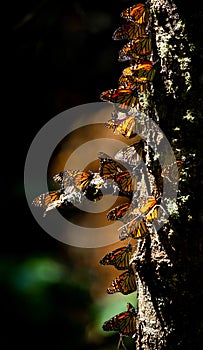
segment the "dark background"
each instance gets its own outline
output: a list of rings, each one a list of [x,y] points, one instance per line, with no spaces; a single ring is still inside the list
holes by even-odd
[[[100,101],[99,96],[102,91],[116,87],[121,68],[117,62],[119,44],[112,41],[112,34],[120,24],[120,12],[130,5],[130,1],[66,1],[47,0],[43,1],[29,1],[9,2],[4,12],[5,28],[2,74],[5,78],[4,92],[6,97],[3,101],[5,107],[2,119],[2,146],[4,150],[2,160],[2,221],[2,238],[0,264],[0,286],[1,292],[0,305],[2,326],[1,331],[0,346],[6,349],[18,346],[22,349],[41,347],[53,349],[109,349],[117,347],[118,335],[107,339],[99,328],[98,314],[102,308],[99,303],[107,287],[97,271],[98,260],[105,252],[101,250],[81,249],[69,247],[53,238],[41,229],[32,215],[26,201],[23,182],[25,160],[30,145],[40,128],[53,117],[64,110],[81,104]],[[109,311],[109,317],[126,308],[126,298],[117,311]]]
[[[22,349],[33,348],[40,346],[53,349],[69,349],[73,343],[73,349],[107,349],[107,340],[100,335],[99,341],[95,341],[95,336],[86,339],[86,326],[96,322],[96,311],[92,309],[93,299],[89,286],[96,277],[93,273],[90,278],[88,263],[81,268],[77,260],[78,251],[71,250],[44,232],[35,221],[28,207],[24,193],[23,176],[25,158],[32,140],[43,125],[59,113],[67,109],[84,103],[97,102],[102,91],[116,87],[118,78],[124,65],[117,62],[118,52],[122,44],[111,40],[114,30],[121,24],[120,15],[121,11],[135,3],[131,1],[120,0],[112,1],[58,1],[54,0],[36,1],[10,1],[3,13],[5,23],[5,47],[2,43],[5,61],[2,67],[2,74],[6,79],[3,88],[6,93],[6,98],[2,100],[5,107],[2,118],[2,147],[3,151],[1,176],[2,192],[2,236],[0,270],[1,288],[1,320],[3,325],[0,340],[0,347],[7,349],[18,345]],[[202,17],[196,4],[191,8],[190,3],[184,1],[184,6],[179,9],[186,19],[190,33],[190,38],[201,46],[201,34],[199,30]]]

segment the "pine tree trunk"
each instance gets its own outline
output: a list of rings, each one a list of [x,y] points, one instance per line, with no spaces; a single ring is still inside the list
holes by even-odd
[[[201,283],[194,280],[192,276],[193,272],[198,280],[202,274],[200,269],[202,265],[201,252],[200,219],[192,206],[194,205],[200,179],[198,175],[199,161],[191,156],[192,150],[198,153],[199,145],[190,144],[191,129],[201,143],[198,128],[202,106],[202,101],[198,106],[194,103],[195,99],[191,84],[191,55],[190,46],[185,30],[185,26],[179,14],[174,1],[162,1],[150,0],[149,4],[152,10],[156,14],[152,29],[155,36],[155,58],[161,59],[160,64],[160,75],[156,75],[154,85],[153,106],[151,112],[152,117],[158,114],[159,124],[175,148],[181,149],[180,154],[186,156],[186,169],[183,175],[183,180],[180,184],[179,197],[179,214],[169,220],[169,224],[164,227],[156,233],[151,232],[144,242],[139,244],[133,260],[137,282],[138,298],[138,322],[136,338],[136,350],[191,349],[194,343],[196,350],[201,348],[200,338],[202,323],[198,316],[196,322],[195,309],[199,307],[201,291],[195,290],[195,285]],[[195,126],[190,118],[190,112],[196,119]],[[187,195],[193,200],[188,202]],[[175,129],[179,130],[175,137]]]
[[[139,323],[136,341],[136,349],[139,350],[145,349],[146,350],[159,350],[167,348],[168,350],[167,343],[170,333],[175,332],[173,321],[170,310],[170,304],[172,301],[166,281],[169,282],[170,274],[172,275],[173,267],[172,261],[167,254],[163,244],[162,245],[157,234],[151,235],[147,237],[143,248],[143,244],[140,244],[134,258],[134,264],[137,283],[138,299],[138,317]]]

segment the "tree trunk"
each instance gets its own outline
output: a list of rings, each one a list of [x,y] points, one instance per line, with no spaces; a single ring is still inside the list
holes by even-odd
[[[191,68],[195,61],[195,54],[192,54],[191,45],[188,40],[188,34],[191,39],[192,33],[185,33],[185,24],[178,11],[174,1],[165,1],[149,0],[150,9],[154,16],[152,27],[152,32],[154,36],[154,60],[158,59],[160,64],[160,74],[156,74],[154,81],[154,93],[150,96],[152,109],[148,111],[151,117],[158,116],[159,124],[173,146],[177,157],[184,157],[185,161],[179,185],[178,200],[178,214],[172,215],[167,224],[157,232],[151,231],[143,243],[139,243],[133,261],[137,283],[138,297],[138,327],[136,337],[136,350],[191,349],[193,346],[196,350],[202,348],[200,339],[202,326],[202,321],[196,314],[201,298],[201,273],[202,260],[201,255],[202,239],[200,235],[200,212],[197,208],[197,202],[198,186],[201,186],[198,171],[200,167],[200,160],[194,156],[201,154],[199,143],[201,138],[198,128],[202,107],[202,96],[201,103],[196,103],[199,90],[194,88],[191,83],[195,76],[191,76]],[[197,137],[197,144],[193,143],[190,137]],[[193,68],[193,74],[197,73]]]
[[[194,18],[202,18],[202,10],[190,3],[185,13],[185,3],[181,5],[181,15],[176,5],[179,1],[167,0],[148,0],[150,11],[148,29],[152,42],[153,55],[152,61],[156,63],[156,73],[152,84],[145,95],[139,94],[139,106],[135,113],[135,120],[140,112],[154,120],[165,134],[174,152],[176,159],[182,166],[176,205],[172,201],[166,202],[166,209],[170,212],[169,207],[175,205],[168,219],[158,231],[153,223],[148,225],[148,235],[138,241],[137,249],[133,256],[132,263],[134,269],[137,285],[137,316],[136,329],[134,333],[136,350],[187,350],[203,348],[201,338],[203,326],[201,315],[197,311],[202,300],[202,269],[202,259],[201,255],[202,245],[201,229],[202,225],[202,212],[200,208],[202,201],[201,191],[202,187],[201,170],[202,160],[202,129],[200,125],[203,113],[203,104],[200,87],[201,79],[199,70],[202,65],[198,55],[203,53],[198,41],[199,35],[194,30],[193,16],[188,12],[193,11]],[[146,191],[147,185],[139,185],[139,192],[136,199],[153,195],[153,188],[161,187],[160,177],[164,177],[172,191],[176,178],[170,165],[170,158],[167,147],[160,150],[156,149],[155,158],[147,145],[146,170],[150,191]],[[148,124],[148,140],[158,145],[162,142],[159,136]],[[161,170],[157,171],[160,166],[156,159],[162,159]],[[114,316],[111,325],[118,319]],[[129,43],[128,50],[132,48]],[[133,65],[133,52],[131,59]],[[162,187],[162,198],[164,191]]]

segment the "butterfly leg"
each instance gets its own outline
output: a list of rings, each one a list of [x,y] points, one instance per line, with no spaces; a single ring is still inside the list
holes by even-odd
[[[123,341],[123,337],[121,333],[120,336],[118,344],[117,349],[117,350],[121,349],[120,348],[121,345],[123,349],[126,350],[128,349],[126,348],[124,342]]]

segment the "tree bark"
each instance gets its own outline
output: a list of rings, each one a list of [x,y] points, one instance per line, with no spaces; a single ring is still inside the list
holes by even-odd
[[[192,45],[188,40],[185,28],[185,24],[179,13],[174,1],[167,1],[149,0],[150,10],[153,14],[152,32],[154,36],[154,60],[159,59],[159,73],[156,74],[154,82],[154,93],[150,96],[152,109],[148,111],[150,117],[158,116],[159,124],[173,146],[177,156],[185,156],[184,170],[179,184],[178,201],[178,213],[170,218],[168,223],[157,232],[149,228],[150,235],[139,244],[133,260],[138,292],[138,327],[136,337],[136,350],[191,349],[194,343],[196,350],[201,348],[202,321],[199,316],[195,316],[195,308],[198,309],[202,294],[200,284],[202,274],[201,270],[202,262],[201,254],[202,240],[200,235],[201,215],[196,203],[200,177],[198,176],[199,160],[193,157],[192,154],[201,154],[198,143],[195,146],[191,140],[191,129],[201,143],[198,127],[200,123],[200,116],[202,109],[202,102],[195,105],[194,100],[194,93],[200,93],[191,86],[195,76],[191,76],[192,61],[190,56],[195,56],[191,49]],[[193,273],[199,281],[194,280]],[[192,38],[191,32],[188,37]],[[194,123],[191,114],[195,119]]]

